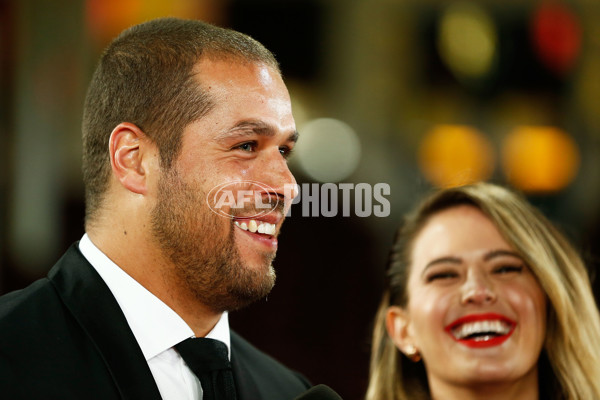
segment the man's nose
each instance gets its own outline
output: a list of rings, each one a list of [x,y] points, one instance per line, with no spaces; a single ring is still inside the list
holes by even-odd
[[[287,161],[279,151],[279,149],[276,149],[265,154],[262,161],[258,166],[260,170],[256,176],[259,177],[259,181],[269,186],[273,191],[276,194],[287,202],[292,200],[298,193],[295,178],[289,169]]]
[[[493,285],[483,271],[474,268],[467,271],[467,277],[461,288],[461,303],[467,305],[467,304],[480,305],[491,304],[495,302],[497,297]]]

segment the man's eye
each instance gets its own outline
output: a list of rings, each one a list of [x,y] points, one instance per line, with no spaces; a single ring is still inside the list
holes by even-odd
[[[283,157],[287,159],[288,158],[290,157],[293,151],[293,149],[287,146],[283,146],[279,148],[279,150]]]
[[[250,152],[254,151],[256,148],[256,143],[254,142],[245,142],[247,143],[243,143],[235,147],[235,149],[238,149],[243,151]]]

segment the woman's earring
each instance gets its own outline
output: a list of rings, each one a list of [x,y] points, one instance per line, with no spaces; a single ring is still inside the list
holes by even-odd
[[[408,345],[405,351],[406,356],[414,362],[418,362],[421,360],[421,356],[417,348],[413,345]]]

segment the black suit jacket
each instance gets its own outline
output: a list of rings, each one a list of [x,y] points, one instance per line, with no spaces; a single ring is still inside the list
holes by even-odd
[[[35,282],[27,288],[0,297],[0,398],[10,400],[25,399],[29,400],[110,399],[154,400],[162,398],[139,346],[118,304],[106,284],[83,256],[75,243],[49,272],[48,277]],[[294,398],[310,386],[302,376],[291,371],[255,348],[235,333],[231,331],[231,358],[239,400],[286,400]]]

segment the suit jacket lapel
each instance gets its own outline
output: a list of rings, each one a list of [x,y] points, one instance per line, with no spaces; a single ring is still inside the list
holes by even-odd
[[[268,400],[275,399],[282,400],[295,398],[310,387],[310,383],[300,375],[291,371],[254,347],[234,332],[230,330],[231,338],[231,362],[239,400],[257,400],[261,399]]]
[[[252,366],[248,364],[248,361],[236,356],[234,350],[235,345],[232,340],[232,351],[231,360],[238,400],[255,400],[265,398],[261,394],[259,388],[256,383],[256,379],[252,374]]]
[[[128,399],[160,400],[161,397],[153,377],[141,350],[117,302],[107,286],[99,275],[80,252],[75,243],[49,273],[49,277],[67,307],[81,325],[83,329],[101,354],[123,398]]]

